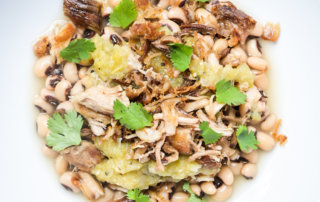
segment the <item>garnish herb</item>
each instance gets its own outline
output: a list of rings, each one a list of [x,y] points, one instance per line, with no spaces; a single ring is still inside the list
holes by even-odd
[[[121,27],[124,29],[128,27],[136,18],[137,16],[137,11],[134,2],[130,0],[121,0],[120,4],[118,6],[114,7],[113,12],[110,14],[109,21],[112,27]]]
[[[201,134],[203,138],[206,145],[209,144],[216,143],[221,137],[222,136],[221,133],[218,133],[214,131],[214,130],[210,128],[209,124],[206,120],[205,122],[201,122],[201,125],[200,123],[199,127],[201,130]]]
[[[55,113],[48,121],[48,127],[50,131],[50,134],[46,137],[46,141],[47,145],[52,147],[54,151],[60,151],[70,146],[77,145],[81,144],[81,129],[83,124],[83,120],[81,116],[77,115],[76,111],[69,110],[65,115],[64,113],[64,120],[62,117],[59,113]]]
[[[129,190],[126,195],[127,195],[128,199],[133,200],[135,200],[137,202],[149,202],[151,201],[147,195],[142,194],[140,190],[136,188],[136,189]]]
[[[176,69],[182,72],[183,72],[188,68],[190,64],[191,58],[193,52],[193,48],[189,46],[183,44],[177,43],[171,43],[170,45],[169,43],[170,55],[170,59]]]
[[[253,131],[248,132],[248,128],[247,126],[239,125],[236,132],[237,140],[237,141],[241,150],[247,152],[249,148],[254,149],[258,149],[257,145],[260,144],[257,140],[255,136]]]
[[[243,93],[239,91],[239,89],[233,86],[230,81],[226,81],[225,79],[221,79],[216,85],[216,98],[219,103],[225,103],[231,106],[232,105],[237,106],[246,102],[247,96]]]
[[[60,55],[61,57],[69,62],[77,63],[81,61],[82,60],[86,60],[90,58],[90,54],[89,53],[94,51],[96,48],[95,49],[95,44],[89,39],[77,39],[77,40],[70,41],[72,42],[67,47],[60,51]]]
[[[190,183],[189,182],[185,182],[183,185],[183,190],[189,192],[190,196],[186,202],[202,202],[205,201],[201,199],[194,194],[190,187]]]
[[[146,126],[151,126],[152,124],[152,115],[147,112],[143,107],[142,104],[133,102],[127,107],[117,99],[117,100],[114,101],[114,107],[113,105],[114,113],[113,115],[115,119],[120,120],[121,121],[119,122],[127,128],[133,130],[137,130],[142,128]]]

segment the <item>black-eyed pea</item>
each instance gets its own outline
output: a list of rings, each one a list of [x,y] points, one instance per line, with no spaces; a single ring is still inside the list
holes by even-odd
[[[172,197],[171,202],[186,202],[188,200],[189,196],[189,195],[183,192],[177,192],[175,193],[174,193]]]
[[[46,89],[50,90],[54,90],[57,84],[62,80],[62,76],[58,75],[51,75],[49,76],[48,76],[45,82],[45,85]]]
[[[221,39],[223,38],[216,40],[213,46],[213,49],[214,53],[215,53],[220,56],[224,54],[224,53],[228,48],[228,43],[226,39]]]
[[[241,170],[241,175],[242,175],[247,179],[252,179],[256,176],[257,170],[256,165],[252,163],[248,163],[244,165]]]
[[[55,90],[55,94],[58,100],[62,102],[66,101],[69,94],[70,90],[72,86],[71,83],[67,80],[63,80],[59,82],[56,86]]]
[[[84,88],[80,80],[76,82],[72,88],[70,92],[70,95],[73,96],[74,96],[84,91]]]
[[[86,172],[79,171],[78,174],[78,175],[80,179],[80,189],[87,199],[92,200],[96,200],[103,196],[104,194],[104,190],[99,182],[90,174]]]
[[[226,166],[222,168],[218,174],[218,175],[223,182],[227,185],[232,185],[234,180],[234,178],[232,170],[228,167],[227,168]]]
[[[113,201],[114,197],[114,193],[113,190],[112,190],[107,187],[105,187],[104,190],[104,196],[103,196],[94,202],[113,202],[114,200]]]
[[[66,63],[64,66],[63,70],[63,74],[66,80],[67,80],[72,84],[73,84],[79,80],[78,71],[77,67],[75,63]]]
[[[243,163],[241,162],[237,163],[239,162],[231,162],[230,165],[230,170],[231,168],[233,175],[234,173],[234,176],[240,175],[241,170],[243,166]]]
[[[46,88],[42,88],[44,89],[41,89],[40,93],[40,97],[47,102],[52,105],[56,105],[55,106],[59,104],[59,100],[57,98],[54,91],[53,90],[49,90]]]
[[[52,158],[56,158],[59,154],[59,153],[53,150],[49,147],[47,145],[43,145],[42,150],[43,153],[48,157]]]
[[[67,189],[68,190],[76,193],[80,192],[80,189],[74,184],[73,183],[75,178],[76,180],[76,174],[70,171],[68,171],[64,173],[60,176],[59,180],[61,185]]]
[[[68,101],[67,101],[60,103],[57,107],[56,112],[63,114],[67,113],[67,111],[72,110],[74,110],[74,106],[73,106],[72,102]]]
[[[56,159],[55,166],[56,172],[60,175],[67,171],[68,167],[68,165],[69,165],[67,160],[61,155],[59,155]]]
[[[201,186],[201,189],[205,194],[212,195],[216,193],[216,188],[213,183],[214,182],[207,181],[209,182],[205,182],[201,183],[200,188]]]
[[[37,118],[36,122],[37,132],[39,136],[45,138],[47,134],[49,131],[48,126],[47,124],[49,119],[49,115],[45,113],[40,113]]]
[[[259,87],[259,89],[264,91],[268,89],[269,83],[269,81],[267,75],[265,73],[261,73],[261,74],[256,75],[254,80],[254,84],[255,84],[258,89]]]
[[[249,35],[252,36],[260,37],[262,36],[264,32],[264,28],[262,24],[258,22],[255,24],[255,27],[253,29],[249,31]]]
[[[269,132],[273,130],[277,121],[277,119],[275,115],[274,114],[270,114],[260,125],[260,128],[264,131],[265,131]]]
[[[39,112],[43,112],[49,114],[49,115],[53,113],[54,109],[55,109],[53,105],[50,104],[45,101],[40,97],[36,97],[34,100],[34,105],[41,111]]]
[[[87,77],[88,72],[88,68],[86,67],[81,67],[83,68],[80,68],[79,72],[78,72],[80,80],[81,79],[83,79],[86,75]]]
[[[50,75],[53,70],[53,66],[54,66],[52,61],[52,57],[49,55],[41,57],[37,60],[34,66],[34,72],[37,77],[41,78],[45,78],[45,77]]]
[[[212,199],[217,202],[221,202],[226,200],[231,196],[232,192],[232,186],[224,185],[223,185],[218,188],[216,193],[214,194],[216,195],[210,196],[210,199]]]
[[[193,192],[194,193],[198,196],[200,196],[201,192],[201,189],[199,185],[197,184],[191,184],[190,187]]]
[[[248,160],[250,163],[257,163],[258,159],[258,152],[257,150],[253,150],[249,153],[241,153],[241,156]]]
[[[188,20],[185,12],[182,8],[175,6],[170,9],[168,13],[168,17],[169,19],[174,21],[178,23],[179,24],[184,24],[182,23],[186,24]]]
[[[125,198],[125,193],[121,191],[116,191],[114,194],[114,201],[119,201]]]
[[[247,61],[248,65],[253,69],[260,71],[266,71],[268,68],[268,64],[263,58],[257,57],[249,57]]]
[[[257,39],[250,39],[246,44],[246,50],[248,54],[249,57],[262,57],[262,53],[261,52],[259,43]]]
[[[257,134],[257,140],[261,143],[257,145],[261,150],[268,151],[272,150],[275,145],[275,141],[272,136],[264,132],[260,131],[258,131]]]
[[[163,9],[167,9],[169,5],[169,0],[159,0],[156,5],[158,7]]]

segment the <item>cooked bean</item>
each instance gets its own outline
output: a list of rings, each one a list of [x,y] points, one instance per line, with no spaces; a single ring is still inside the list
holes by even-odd
[[[67,100],[67,97],[69,93],[71,88],[71,84],[70,82],[66,80],[63,80],[61,81],[56,85],[55,92],[57,99],[62,102]]]
[[[259,146],[258,147],[263,150],[265,151],[269,151],[272,150],[275,145],[275,142],[272,136],[264,132],[258,131],[257,134],[257,140],[261,143],[257,145]]]
[[[75,181],[76,177],[75,173],[71,172],[72,171],[68,171],[64,173],[60,176],[59,182],[60,180],[61,185],[63,185],[66,189],[76,193],[80,192],[80,190],[77,185],[76,187],[75,184],[73,182]]]
[[[242,175],[247,179],[252,179],[256,176],[257,168],[256,170],[256,165],[251,163],[246,163],[248,164],[245,164],[241,170],[241,175]]]
[[[270,115],[262,122],[260,126],[263,131],[268,131],[266,132],[272,131],[276,123],[277,119],[275,115],[273,114]]]
[[[172,197],[171,202],[186,202],[188,200],[189,196],[189,195],[183,192],[177,192],[175,193],[174,193]]]
[[[50,47],[50,41],[48,36],[43,36],[34,44],[33,48],[34,52],[34,54],[39,58],[49,53]]]
[[[216,188],[212,182],[204,182],[199,186],[201,186],[201,190],[205,193],[209,195],[212,195],[216,193]]]
[[[263,34],[262,38],[266,40],[269,40],[274,42],[277,41],[280,35],[280,25],[279,23],[275,24],[271,23],[266,23],[263,30]]]
[[[168,27],[169,30],[172,31],[173,34],[180,32],[181,30],[178,24],[171,20],[165,19],[164,20],[160,20],[159,22],[164,28],[164,26]]]
[[[233,181],[234,181],[234,177],[231,169],[230,168],[225,166],[225,167],[222,168],[218,174],[218,175],[221,179],[226,185],[232,185]]]
[[[86,75],[87,77],[88,68],[86,67],[82,67],[79,71],[79,78],[81,79],[85,77]]]
[[[114,196],[114,192],[110,189],[106,187],[104,189],[104,196],[95,201],[96,202],[113,202],[114,200],[113,201]]]
[[[214,42],[212,36],[208,35],[206,35],[202,38],[205,40],[206,44],[209,49],[213,49],[212,48],[214,44]]]
[[[248,153],[241,153],[241,156],[248,160],[250,163],[257,163],[258,159],[258,151],[256,150],[254,150]]]
[[[66,63],[64,66],[63,70],[63,74],[66,80],[67,80],[72,84],[73,84],[79,80],[77,67],[75,63]]]
[[[116,191],[114,194],[114,201],[119,201],[125,197],[125,194],[121,191]]]
[[[249,57],[247,61],[248,65],[253,69],[255,69],[260,71],[264,71],[268,69],[268,63],[263,59],[259,57]]]
[[[49,131],[48,126],[47,124],[49,119],[49,115],[45,113],[40,113],[37,118],[36,122],[37,130],[39,136],[45,138],[43,137],[47,137],[46,136]]]
[[[36,97],[34,100],[34,105],[42,112],[46,113],[50,115],[52,112],[53,114],[54,108],[54,106],[50,104],[45,101],[40,97]]]
[[[261,73],[261,74],[256,75],[254,81],[254,83],[259,89],[264,91],[268,89],[269,83],[269,81],[267,75],[265,73]]]
[[[78,172],[80,179],[80,189],[87,198],[87,199],[91,200],[95,200],[98,199],[104,195],[104,191],[101,185],[91,174],[84,172],[80,172],[82,171]]]
[[[53,70],[53,64],[51,56],[47,55],[49,56],[44,56],[38,59],[35,64],[34,67],[34,72],[37,77],[41,78],[45,78],[45,77],[50,75]]]
[[[52,158],[56,158],[58,156],[58,152],[55,151],[50,148],[46,145],[43,145],[42,150],[43,153],[48,157]]]
[[[84,87],[82,85],[81,81],[77,81],[72,88],[70,94],[72,96],[74,96],[84,91]]]
[[[221,39],[223,38],[216,40],[213,46],[213,50],[215,54],[216,53],[219,57],[220,56],[224,55],[226,51],[228,48],[228,43],[226,39]]]
[[[257,22],[255,25],[255,26],[251,31],[250,29],[249,35],[252,36],[261,37],[264,31],[264,28],[262,24]]]
[[[66,159],[61,155],[59,155],[56,159],[55,166],[57,173],[60,175],[67,171],[68,165],[68,163]]]
[[[199,185],[197,184],[191,184],[190,187],[193,192],[194,193],[198,196],[200,196],[201,192],[201,189]]]
[[[186,24],[187,22],[187,17],[183,9],[179,7],[172,7],[169,11],[168,13],[168,17],[169,19],[174,21],[178,23],[178,24],[182,24],[182,23]]]
[[[43,88],[40,92],[40,97],[44,100],[50,104],[54,105],[58,105],[59,104],[59,100],[57,99],[54,91],[53,90],[49,90],[45,88]]]
[[[112,9],[113,8],[119,4],[120,2],[120,0],[108,0],[110,1],[106,1],[108,2],[108,7],[109,5]]]
[[[209,197],[215,201],[219,202],[227,200],[231,195],[232,191],[232,186],[222,185],[222,186],[218,188],[216,194],[212,196]]]
[[[248,56],[253,57],[262,57],[262,54],[260,49],[258,40],[256,39],[252,39],[248,40],[248,41],[246,45],[246,49],[248,54]]]
[[[230,52],[227,56],[223,58],[222,62],[224,65],[231,64],[233,66],[238,66],[239,64],[246,63],[247,61],[247,56],[245,52],[240,46],[235,46],[237,47],[232,48]]]
[[[122,44],[124,40],[122,38],[112,27],[105,27],[104,29],[104,33],[103,37],[107,39],[109,39],[110,42],[115,45],[118,44]]]
[[[216,28],[217,28],[218,24],[217,20],[214,15],[213,16],[210,12],[203,8],[200,8],[195,11],[195,17],[199,24],[201,24],[209,26]]]
[[[157,4],[155,5],[158,7],[163,9],[167,9],[169,5],[169,0],[159,0]]]
[[[45,87],[49,90],[54,90],[54,89],[58,83],[62,80],[62,77],[58,75],[51,75],[49,76],[48,76],[45,82]]]
[[[69,101],[65,101],[65,102],[60,103],[57,107],[56,111],[62,114],[66,113],[68,110],[73,110],[74,108],[73,104]]]
[[[241,169],[243,165],[243,163],[241,162],[239,163],[235,162],[231,162],[230,165],[230,167],[232,171],[235,176],[238,175],[240,175]]]

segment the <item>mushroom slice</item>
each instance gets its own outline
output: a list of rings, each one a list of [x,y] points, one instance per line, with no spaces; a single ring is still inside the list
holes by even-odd
[[[101,4],[96,0],[64,0],[63,8],[65,16],[66,15],[67,16],[77,25],[88,27],[100,33],[101,16],[100,12],[101,8]]]
[[[77,146],[73,146],[66,149],[61,152],[62,154],[66,159],[69,163],[77,167],[81,170],[89,172],[93,167],[101,161],[103,157],[99,150],[91,143],[87,141],[82,141],[80,145]]]
[[[176,133],[175,135],[168,137],[168,139],[172,146],[180,152],[178,153],[185,154],[191,154],[191,143],[192,139],[191,137],[192,129],[188,128],[177,128]]]

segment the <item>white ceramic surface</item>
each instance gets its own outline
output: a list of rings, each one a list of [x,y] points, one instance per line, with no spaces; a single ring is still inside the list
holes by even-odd
[[[320,67],[319,63],[320,53],[320,0],[301,1],[295,0],[236,0],[235,4],[261,22],[272,21],[281,23],[281,36],[277,44],[265,43],[263,47],[265,56],[270,62],[271,93],[269,95],[274,111],[284,120],[280,132],[288,136],[288,142],[284,147],[277,146],[271,153],[263,154],[258,165],[258,176],[253,180],[247,181],[240,178],[233,187],[234,191],[229,201],[236,202],[279,202],[294,201],[319,202],[320,174],[319,144],[320,140],[319,124],[320,104],[320,92],[319,87]],[[7,202],[16,201],[45,202],[86,201],[83,197],[66,191],[59,183],[52,162],[42,155],[41,150],[42,140],[35,134],[34,111],[32,104],[32,98],[35,92],[39,87],[35,85],[32,69],[33,60],[32,43],[40,34],[46,30],[55,19],[61,18],[62,0],[32,0],[26,1],[10,0],[0,0],[0,69],[0,123],[1,129],[0,152],[1,161],[0,170],[0,201]]]

